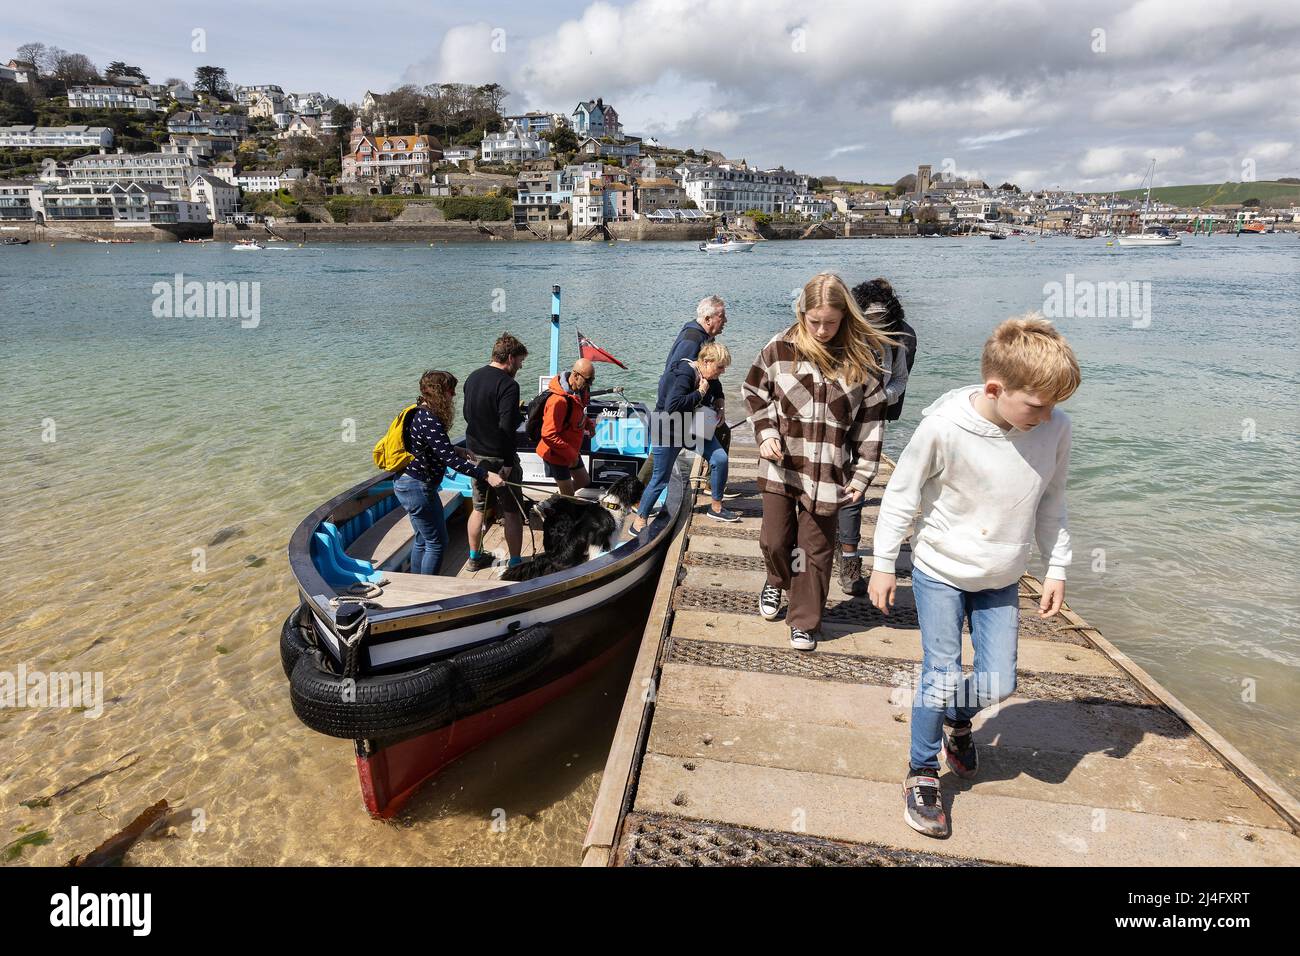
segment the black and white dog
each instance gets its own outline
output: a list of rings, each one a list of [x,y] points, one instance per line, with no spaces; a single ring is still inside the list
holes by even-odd
[[[543,520],[543,553],[504,571],[500,578],[510,581],[528,580],[576,566],[618,546],[626,522],[645,489],[643,485],[635,476],[626,476],[613,483],[596,501],[581,501],[555,495],[537,504],[534,510]]]

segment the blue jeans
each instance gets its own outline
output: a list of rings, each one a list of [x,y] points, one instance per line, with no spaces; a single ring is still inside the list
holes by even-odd
[[[672,446],[652,446],[653,470],[638,507],[638,515],[647,516],[669,481],[673,466],[683,448]],[[702,451],[711,466],[710,481],[713,500],[721,501],[727,479],[729,459],[727,451],[716,437],[706,441]]]
[[[916,690],[912,707],[910,760],[912,767],[937,770],[944,719],[969,721],[978,711],[1009,696],[1015,689],[1019,611],[1017,582],[1003,588],[969,592],[947,585],[914,568],[912,574],[912,588],[920,625],[923,656],[920,683]],[[974,651],[973,674],[964,677],[961,670],[963,621],[969,620]]]
[[[422,481],[403,475],[394,480],[394,492],[399,502],[408,512],[414,531],[414,539],[411,551],[410,566],[411,573],[432,575],[439,573],[442,558],[448,539],[445,515],[437,489]]]

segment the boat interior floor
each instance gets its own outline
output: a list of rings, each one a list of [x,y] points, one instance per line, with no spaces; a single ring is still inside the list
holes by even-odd
[[[382,570],[389,583],[383,586],[383,593],[371,599],[383,608],[394,608],[447,599],[500,587],[499,569],[494,567],[473,571],[468,566],[467,520],[471,509],[469,499],[462,499],[461,507],[448,518],[449,539],[439,575],[414,574],[390,570],[404,559],[414,534],[409,518],[402,506],[395,507],[355,540],[346,550],[349,556],[369,561]],[[484,550],[506,553],[503,524],[498,520],[489,527],[484,537]],[[542,550],[542,531],[524,526],[521,556],[526,560]],[[538,501],[547,497],[547,492],[524,488],[522,492]],[[460,494],[445,490],[441,495],[445,507]],[[583,497],[596,497],[600,491],[593,489],[582,489]],[[347,588],[339,588],[339,594],[348,594]]]

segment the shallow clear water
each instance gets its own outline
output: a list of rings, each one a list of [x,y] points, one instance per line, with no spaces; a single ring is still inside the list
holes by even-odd
[[[133,862],[575,862],[622,693],[623,667],[464,761],[418,797],[397,825],[370,822],[361,810],[349,744],[306,731],[292,715],[276,648],[279,623],[295,601],[283,551],[291,529],[312,507],[371,472],[370,449],[426,368],[445,367],[463,377],[484,361],[497,332],[509,328],[534,349],[522,381],[545,371],[550,285],[564,287],[563,356],[573,358],[576,327],[632,367],[598,366],[598,387],[619,383],[648,394],[673,336],[705,293],[727,298],[736,380],[766,338],[789,320],[790,291],[825,268],[857,281],[883,274],[895,284],[922,342],[902,421],[890,432],[886,450],[896,457],[924,406],[948,388],[977,381],[980,345],[1000,318],[1043,307],[1046,282],[1151,282],[1150,327],[1134,328],[1131,318],[1057,318],[1084,367],[1084,388],[1066,404],[1075,432],[1070,504],[1076,556],[1066,597],[1077,611],[1292,792],[1300,792],[1300,775],[1288,747],[1300,729],[1300,616],[1294,560],[1298,510],[1300,236],[1190,238],[1181,249],[1125,250],[1096,241],[863,240],[767,243],[749,254],[711,258],[682,243],[290,246],[237,254],[222,246],[30,246],[0,250],[0,330],[5,352],[0,479],[6,510],[0,540],[9,617],[0,640],[0,669],[103,671],[107,703],[100,719],[53,709],[0,710],[6,758],[0,770],[0,844],[43,828],[53,842],[24,850],[21,860],[51,864],[85,851],[159,797],[203,811],[201,833],[186,820],[173,837],[132,850]],[[180,271],[187,280],[260,282],[260,324],[244,329],[235,318],[155,318],[153,285]],[[98,772],[132,749],[139,762],[35,810],[16,806]]]

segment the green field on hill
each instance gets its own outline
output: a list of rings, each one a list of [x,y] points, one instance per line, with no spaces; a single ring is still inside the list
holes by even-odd
[[[1300,183],[1293,183],[1270,181],[1230,182],[1218,184],[1184,185],[1153,188],[1152,199],[1182,207],[1202,207],[1212,205],[1240,203],[1247,199],[1255,198],[1265,205],[1280,203],[1300,203]],[[1141,189],[1116,191],[1116,196],[1141,198],[1146,192]]]

